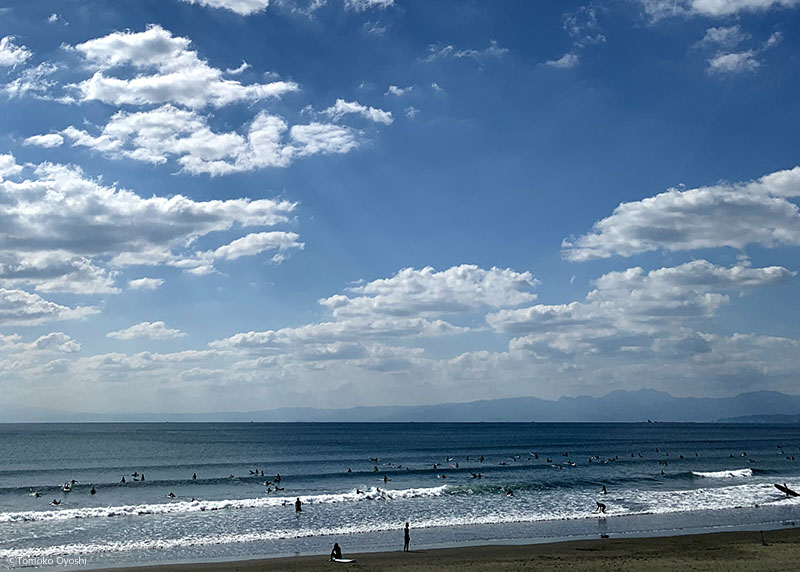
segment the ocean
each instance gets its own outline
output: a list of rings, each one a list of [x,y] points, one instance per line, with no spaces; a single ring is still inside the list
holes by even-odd
[[[795,425],[506,423],[163,423],[127,424],[0,424],[0,568],[43,568],[72,569],[172,562],[205,561],[329,553],[335,541],[348,552],[402,550],[404,522],[410,522],[412,549],[498,543],[526,543],[585,538],[664,535],[737,529],[759,530],[795,526],[800,520],[800,498],[788,498],[772,485],[779,482],[800,491],[800,427]],[[62,485],[75,480],[69,493]]]

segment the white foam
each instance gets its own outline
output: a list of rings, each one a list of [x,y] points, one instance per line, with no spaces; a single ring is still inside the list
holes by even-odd
[[[753,471],[749,468],[744,469],[725,470],[713,472],[698,472],[693,471],[692,474],[697,477],[706,478],[744,478],[753,476]]]
[[[324,536],[340,536],[398,530],[403,524],[387,518],[347,525],[294,529],[282,529],[206,535],[200,534],[174,538],[131,540],[86,544],[68,544],[11,549],[0,549],[0,560],[14,560],[22,558],[53,557],[60,555],[77,555],[144,550],[165,550],[215,545],[238,544]],[[688,490],[656,491],[629,490],[620,492],[620,497],[604,498],[608,505],[605,517],[675,513],[703,510],[708,511],[767,505],[800,505],[800,499],[781,497],[770,484],[747,484]],[[536,496],[535,511],[524,496],[493,504],[491,511],[432,516],[415,521],[415,528],[426,528],[519,523],[545,521],[596,518],[587,507],[586,495],[578,491],[571,494],[548,497]],[[367,494],[375,495],[372,500],[445,495],[446,486],[432,489],[412,489],[388,491],[373,489]],[[299,498],[305,502],[332,502],[343,495],[319,495]],[[366,495],[353,492],[345,495],[356,495],[360,499]]]
[[[272,496],[259,498],[237,499],[180,501],[164,503],[99,507],[67,508],[42,511],[29,511],[10,513],[0,513],[0,522],[20,522],[66,520],[70,519],[189,513],[195,512],[275,507],[293,504],[296,497]],[[437,487],[404,489],[398,490],[372,488],[360,493],[354,490],[344,493],[299,496],[302,504],[325,504],[379,500],[387,501],[403,499],[433,497],[445,494],[447,485]]]

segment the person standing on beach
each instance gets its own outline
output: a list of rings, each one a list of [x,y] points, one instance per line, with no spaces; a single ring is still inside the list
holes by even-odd
[[[404,552],[408,552],[409,550],[410,536],[409,526],[409,522],[405,522],[404,533],[404,546],[403,550]]]

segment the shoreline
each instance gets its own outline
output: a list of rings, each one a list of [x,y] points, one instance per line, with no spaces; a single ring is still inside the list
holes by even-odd
[[[448,548],[414,549],[407,553],[401,551],[350,553],[344,545],[344,557],[354,559],[354,564],[329,563],[327,555],[257,558],[244,560],[114,567],[92,569],[96,572],[262,572],[283,571],[314,572],[328,570],[335,566],[362,571],[408,571],[412,572],[454,571],[466,569],[509,572],[536,569],[575,571],[637,571],[682,572],[686,570],[733,571],[795,571],[800,558],[800,528],[757,531],[737,531],[702,533],[685,535],[577,540],[534,544],[486,545]]]

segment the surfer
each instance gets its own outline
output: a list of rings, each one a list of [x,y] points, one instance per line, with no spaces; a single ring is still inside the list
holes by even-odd
[[[92,486],[91,490],[90,488],[90,493],[91,495],[95,495],[96,494],[96,490],[94,486]]]
[[[409,522],[405,522],[404,533],[404,546],[403,550],[404,552],[408,552],[409,550],[410,536],[409,526]]]
[[[53,499],[50,504],[54,506],[57,506],[61,504],[61,501],[57,499]]]
[[[606,509],[606,505],[605,504],[598,501],[596,501],[597,507],[595,511],[593,512],[598,513],[605,513]]]
[[[145,475],[143,472],[141,475],[141,479],[140,479],[142,482],[145,481]]]
[[[296,513],[300,513],[302,510],[302,504],[299,498],[300,497],[298,497],[295,502],[295,507]]]
[[[197,478],[197,477],[196,473],[193,473],[192,478],[192,480],[196,480]]]
[[[335,542],[330,556],[330,561],[332,561],[343,558],[342,557],[342,552],[340,546],[336,543]]]
[[[605,485],[603,485],[601,490],[601,494],[607,494],[607,490]]]
[[[513,498],[514,494],[513,490],[509,488],[506,492],[505,495]]]
[[[174,492],[169,492],[167,496],[168,498],[172,499],[176,498],[176,494],[175,496]]]
[[[125,476],[124,475],[121,479],[121,484],[125,484],[126,482]]]

